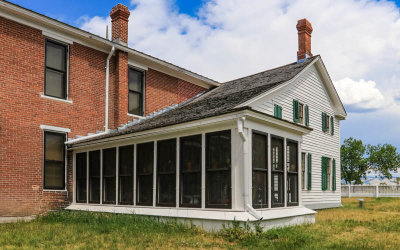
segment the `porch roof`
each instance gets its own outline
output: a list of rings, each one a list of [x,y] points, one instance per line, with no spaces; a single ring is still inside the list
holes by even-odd
[[[100,134],[96,136],[88,138],[81,138],[77,140],[73,140],[66,143],[68,146],[106,138],[144,131],[203,119],[230,113],[242,110],[251,110],[249,106],[237,107],[239,105],[290,80],[298,74],[318,56],[314,56],[309,58],[302,62],[296,62],[283,66],[241,78],[224,83],[220,86],[213,89],[175,108],[153,117],[109,133]]]

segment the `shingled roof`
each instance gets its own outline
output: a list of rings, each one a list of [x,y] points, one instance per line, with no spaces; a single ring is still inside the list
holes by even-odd
[[[241,78],[226,82],[221,85],[186,103],[159,115],[147,119],[120,130],[92,138],[82,139],[76,142],[71,142],[69,145],[107,138],[115,136],[133,133],[193,121],[220,115],[230,113],[241,110],[248,109],[250,107],[243,107],[237,108],[237,106],[273,88],[290,80],[298,74],[318,56],[314,56],[307,59],[302,62],[296,62],[283,66]]]

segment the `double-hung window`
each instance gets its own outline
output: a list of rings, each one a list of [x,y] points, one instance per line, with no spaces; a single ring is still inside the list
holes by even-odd
[[[45,59],[45,95],[58,98],[65,99],[67,98],[67,64],[68,50],[68,46],[63,44],[48,40],[46,40]]]
[[[128,90],[129,88],[128,99],[128,111],[129,113],[134,115],[143,116],[144,114],[144,72],[131,68],[129,68],[129,74],[128,79],[129,85]]]
[[[283,139],[278,137],[271,137],[271,163],[272,167],[271,172],[271,197],[272,207],[283,207],[284,205],[284,150],[284,146]]]
[[[65,148],[64,143],[66,138],[65,134],[46,131],[44,133],[44,189],[54,189],[61,190],[65,189]]]
[[[301,156],[301,183],[302,189],[305,189],[306,187],[306,153],[302,153]]]
[[[297,142],[287,141],[286,154],[287,162],[286,160],[287,178],[287,205],[289,206],[293,206],[298,205],[298,151]]]

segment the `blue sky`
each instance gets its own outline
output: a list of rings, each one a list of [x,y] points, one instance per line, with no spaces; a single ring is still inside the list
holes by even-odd
[[[297,20],[305,17],[310,20],[313,26],[312,49],[314,54],[321,54],[325,64],[348,112],[348,119],[341,124],[341,138],[354,137],[362,139],[366,144],[391,143],[400,149],[400,79],[400,0],[393,1],[385,0],[267,0],[229,0],[193,0],[189,1],[179,0],[106,0],[91,1],[87,0],[34,0],[12,0],[12,2],[67,23],[100,35],[105,36],[105,28],[110,22],[108,16],[112,7],[119,3],[127,5],[131,11],[129,30],[129,45],[134,48],[222,82],[286,64],[296,60],[297,42],[297,32],[295,28]]]

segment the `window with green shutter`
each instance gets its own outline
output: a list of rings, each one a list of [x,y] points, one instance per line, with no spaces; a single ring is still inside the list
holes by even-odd
[[[329,160],[325,157],[322,157],[321,160],[321,184],[322,190],[327,190],[327,160]]]
[[[309,109],[308,105],[305,105],[305,125],[308,126],[309,126]]]
[[[330,117],[331,129],[331,135],[334,135],[334,117],[332,116]]]
[[[300,118],[300,114],[299,103],[297,100],[293,99],[293,120],[295,123],[299,122]]]
[[[282,119],[282,107],[280,105],[274,104],[274,117],[281,119]]]
[[[312,156],[309,152],[308,154],[307,163],[307,190],[311,190],[312,188]]]
[[[336,162],[334,158],[332,161],[332,166],[333,164],[332,169],[332,190],[335,191],[336,189]]]

